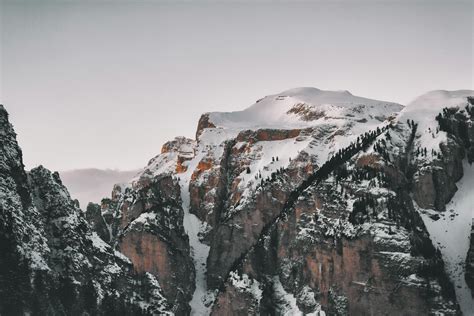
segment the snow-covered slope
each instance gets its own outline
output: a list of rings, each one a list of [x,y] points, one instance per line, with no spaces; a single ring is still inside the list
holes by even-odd
[[[198,131],[198,142],[202,144],[208,152],[212,152],[214,157],[219,157],[222,153],[222,142],[235,137],[242,131],[249,130],[276,129],[280,130],[303,129],[312,128],[330,132],[331,140],[329,147],[333,151],[337,150],[335,145],[348,143],[360,134],[372,129],[388,119],[392,119],[404,107],[399,104],[369,99],[356,96],[347,91],[327,91],[305,87],[288,90],[274,95],[264,97],[243,111],[229,112],[213,112],[204,114],[209,124],[202,129]],[[166,157],[160,155],[151,160],[149,169],[154,169],[156,174],[171,170],[166,168],[171,160],[175,159],[177,150]],[[172,143],[180,143],[179,151],[191,156],[194,149],[192,142],[187,142],[182,138],[177,138]]]
[[[383,101],[369,99],[356,96],[347,91],[326,91],[315,88],[302,87],[288,90],[277,94],[264,97],[243,111],[229,112],[213,112],[204,114],[208,121],[207,128],[198,132],[200,141],[214,145],[221,143],[225,140],[236,137],[242,130],[282,129],[280,130],[309,129],[316,129],[324,133],[329,132],[328,136],[332,136],[331,141],[322,146],[329,152],[334,152],[350,143],[358,135],[367,131],[379,125],[385,120],[393,118],[404,107],[399,104]]]
[[[447,139],[447,135],[445,131],[440,131],[438,125],[436,118],[438,114],[442,113],[444,108],[457,108],[466,106],[466,97],[474,95],[474,90],[459,90],[455,91],[435,90],[422,95],[411,102],[400,112],[398,119],[400,122],[413,121],[418,124],[417,131],[417,138],[416,140],[418,147],[427,148],[427,157],[429,161],[433,159],[432,150],[439,152],[439,147],[440,143],[446,143]]]
[[[239,179],[239,187],[243,190],[254,189],[259,182],[278,170],[287,168],[291,161],[304,151],[322,164],[333,154],[356,140],[359,135],[387,124],[389,120],[393,120],[403,106],[396,103],[369,99],[352,95],[349,91],[326,91],[315,88],[302,87],[289,90],[273,95],[264,97],[243,111],[206,113],[207,125],[197,131],[198,138],[196,142],[180,137],[164,145],[161,154],[153,158],[148,165],[134,180],[135,182],[142,177],[153,177],[160,174],[168,174],[176,172],[183,161],[192,158],[195,154],[207,159],[218,160],[222,158],[226,141],[241,136],[233,149],[245,151],[249,169],[242,170]],[[261,137],[249,143],[248,135],[241,134],[244,130],[267,131],[270,135],[272,130],[304,130],[279,139]]]
[[[315,88],[302,87],[289,90],[277,94],[264,97],[248,108],[242,111],[224,113],[220,112],[209,113],[209,121],[217,127],[240,130],[249,129],[274,128],[288,129],[309,127],[326,123],[342,124],[348,121],[376,120],[401,110],[401,105],[394,103],[369,99],[356,96],[347,91],[326,91]]]
[[[433,119],[445,108],[464,106],[466,103],[466,97],[474,95],[474,90],[457,90],[453,91],[441,90],[433,90],[418,97],[406,106],[401,113],[401,117],[407,119],[413,119],[421,123],[425,123]]]

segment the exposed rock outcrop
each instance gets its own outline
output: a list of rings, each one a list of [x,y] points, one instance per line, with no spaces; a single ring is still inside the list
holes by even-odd
[[[87,206],[85,214],[85,217],[88,222],[93,230],[98,234],[100,238],[106,242],[111,242],[111,235],[105,220],[102,215],[101,206],[97,204],[90,202]]]
[[[213,123],[209,121],[209,113],[206,113],[202,115],[199,120],[196,132],[196,140],[200,138],[199,137],[204,129],[209,128],[214,128],[216,127]]]
[[[174,313],[187,313],[189,309],[188,302],[194,289],[194,270],[190,256],[188,239],[183,227],[183,211],[181,207],[180,191],[178,181],[172,177],[167,175],[158,177],[137,179],[133,188],[114,190],[114,198],[108,203],[104,205],[102,210],[104,214],[113,214],[105,217],[112,232],[112,244],[130,259],[136,272],[141,273],[148,272],[154,275],[162,286],[163,294],[174,306]]]
[[[459,143],[454,139],[450,139],[446,144],[441,144],[440,149],[443,159],[436,160],[428,164],[423,161],[413,168],[417,170],[414,176],[415,178],[413,190],[414,198],[418,205],[425,209],[435,209],[439,211],[446,211],[446,205],[451,199],[457,190],[456,183],[463,175],[462,161],[465,156],[465,151],[463,145]]]
[[[273,223],[282,210],[290,192],[294,188],[312,172],[313,168],[311,164],[306,167],[302,166],[292,172],[282,181],[277,181],[274,183],[269,183],[255,191],[254,195],[250,201],[243,205],[240,209],[221,222],[219,226],[214,230],[208,262],[208,283],[210,287],[218,287],[220,283],[224,280],[238,258],[245,254],[248,249],[254,245],[260,236],[261,232],[268,224]],[[297,160],[293,164],[300,166],[305,159]]]

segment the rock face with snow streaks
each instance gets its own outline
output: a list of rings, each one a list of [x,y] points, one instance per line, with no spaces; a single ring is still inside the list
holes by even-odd
[[[103,216],[112,234],[111,244],[131,260],[135,270],[139,273],[148,272],[155,276],[162,286],[164,296],[175,306],[174,311],[179,314],[189,312],[189,307],[187,303],[190,299],[194,289],[194,270],[190,255],[188,237],[185,233],[183,225],[183,211],[178,180],[169,174],[161,174],[157,177],[149,175],[146,171],[133,182],[131,187],[116,187],[112,199],[103,201]],[[179,165],[183,155],[174,151],[178,149],[165,145],[163,151],[163,155],[175,155],[174,160],[175,166]]]

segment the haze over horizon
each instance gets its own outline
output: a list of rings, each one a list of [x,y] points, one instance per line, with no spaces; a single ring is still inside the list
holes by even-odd
[[[1,1],[0,101],[9,111],[24,153],[27,169],[42,164],[54,170],[91,168],[131,170],[143,167],[149,159],[158,154],[163,143],[181,135],[193,138],[200,114],[210,111],[234,111],[246,108],[263,96],[302,86],[309,86],[327,90],[348,90],[355,95],[405,104],[421,94],[434,89],[473,89],[473,8],[471,2],[386,1],[372,2],[361,1],[277,3],[170,2],[42,1]]]

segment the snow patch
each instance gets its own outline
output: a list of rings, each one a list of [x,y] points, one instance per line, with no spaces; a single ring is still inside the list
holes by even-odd
[[[145,226],[154,221],[155,221],[157,215],[156,213],[148,212],[144,212],[146,213],[141,213],[137,218],[130,223],[129,227],[130,229],[134,227],[136,225],[143,225]]]
[[[276,301],[278,302],[277,311],[279,315],[288,316],[301,315],[301,316],[305,315],[318,316],[324,316],[327,314],[320,308],[322,307],[318,304],[313,312],[305,314],[299,309],[297,305],[297,301],[293,294],[286,292],[280,280],[279,276],[275,276],[272,278],[273,284],[273,289]]]
[[[40,253],[34,250],[32,251],[31,251],[29,257],[30,255],[31,263],[31,268],[37,270],[50,271],[50,269],[43,257]]]
[[[230,283],[241,292],[247,292],[251,294],[259,303],[263,296],[263,292],[258,281],[250,278],[246,273],[241,276],[236,272],[233,271],[229,273],[230,279]]]
[[[115,257],[116,257],[125,262],[129,264],[132,264],[131,260],[122,253],[116,250],[114,250],[114,253]]]
[[[92,232],[90,239],[92,241],[93,245],[95,248],[99,249],[100,252],[106,252],[110,249],[110,245],[105,242],[100,238],[96,232]]]

